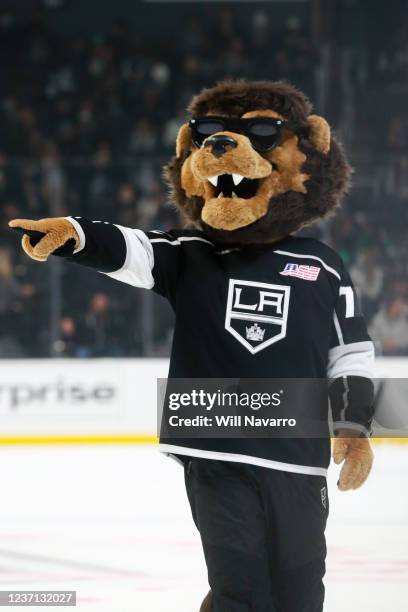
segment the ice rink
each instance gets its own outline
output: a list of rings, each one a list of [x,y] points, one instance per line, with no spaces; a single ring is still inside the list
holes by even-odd
[[[0,547],[0,589],[77,590],[77,609],[102,612],[198,612],[200,602],[207,589],[206,575],[198,535],[193,524],[184,492],[182,469],[176,462],[159,454],[154,446],[1,446],[0,451],[1,462]],[[373,475],[362,490],[344,494],[336,490],[337,467],[331,466],[329,483],[331,514],[328,530],[328,558],[326,612],[406,612],[408,608],[408,446],[382,445],[376,447],[376,461]]]

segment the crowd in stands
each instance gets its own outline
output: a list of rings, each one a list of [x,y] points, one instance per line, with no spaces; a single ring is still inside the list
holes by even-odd
[[[187,102],[194,92],[224,76],[258,78],[288,78],[314,98],[319,83],[315,73],[321,59],[299,19],[291,18],[284,27],[276,28],[267,12],[255,10],[251,22],[241,23],[230,10],[219,8],[215,19],[204,22],[192,17],[184,24],[183,35],[169,43],[151,45],[147,36],[122,22],[115,23],[108,34],[92,37],[58,35],[37,13],[28,23],[20,23],[12,9],[0,13],[0,67],[3,81],[0,87],[0,357],[37,356],[120,356],[168,353],[171,336],[172,315],[161,299],[55,260],[45,266],[30,261],[17,246],[17,237],[5,227],[9,219],[17,217],[36,218],[77,214],[146,229],[174,227],[181,222],[168,204],[160,168],[171,154]],[[393,166],[363,173],[373,181],[359,179],[343,210],[334,220],[323,223],[319,231],[325,240],[339,250],[350,269],[361,298],[362,306],[380,351],[386,354],[408,354],[408,248],[406,237],[408,214],[408,105],[402,106],[389,120],[382,136],[366,127],[367,137],[352,145],[359,154],[382,146],[393,152]],[[403,91],[407,97],[408,34],[402,30],[391,46],[372,60],[371,70],[386,74],[388,91]],[[376,123],[365,111],[364,122]],[[380,85],[371,95],[384,95]]]

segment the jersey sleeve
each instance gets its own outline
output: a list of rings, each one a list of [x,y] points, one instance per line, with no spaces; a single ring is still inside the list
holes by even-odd
[[[74,226],[80,238],[80,245],[73,253],[61,253],[65,258],[76,263],[95,269],[118,281],[137,287],[148,289],[152,289],[161,295],[170,299],[176,294],[180,268],[181,250],[173,247],[180,245],[178,238],[171,232],[145,232],[104,221],[93,221],[79,217],[69,217],[68,219]]]
[[[358,431],[362,435],[370,435],[374,409],[374,387],[372,382],[374,362],[374,346],[368,334],[367,329],[351,279],[347,271],[342,265],[339,283],[335,300],[331,338],[328,360],[327,374],[329,381],[329,391],[333,420],[333,428],[336,435],[341,430],[349,430]]]

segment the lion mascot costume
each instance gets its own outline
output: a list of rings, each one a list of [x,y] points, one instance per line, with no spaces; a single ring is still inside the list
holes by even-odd
[[[373,457],[368,439],[373,415],[372,367],[375,353],[355,297],[354,288],[339,256],[321,241],[297,235],[298,230],[335,211],[348,187],[350,170],[343,151],[325,119],[311,113],[311,104],[304,94],[286,82],[227,80],[194,96],[188,108],[189,117],[178,133],[175,155],[164,171],[173,201],[186,221],[186,230],[146,231],[78,217],[10,221],[10,226],[22,233],[22,248],[32,258],[44,263],[51,254],[93,268],[119,281],[157,292],[168,299],[176,315],[169,379],[270,379],[279,378],[326,379],[330,401],[334,436],[333,459],[342,466],[338,486],[343,491],[360,487],[370,473]],[[160,440],[161,451],[182,461],[189,502],[202,542],[211,590],[201,605],[202,612],[319,612],[323,611],[326,546],[324,534],[328,512],[326,474],[330,459],[330,435],[323,439],[291,438],[167,438]]]

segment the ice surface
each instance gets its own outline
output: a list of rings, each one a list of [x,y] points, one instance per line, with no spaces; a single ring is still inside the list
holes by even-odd
[[[207,589],[206,573],[198,536],[191,518],[184,490],[182,469],[176,462],[159,454],[154,446],[70,446],[4,447],[0,448],[1,499],[0,508],[0,589],[68,589],[78,591],[78,610],[109,612],[198,612],[200,602]],[[331,466],[329,482],[331,513],[327,534],[329,551],[328,558],[326,612],[404,612],[408,611],[408,446],[382,445],[377,447],[374,472],[361,491],[341,493],[336,490],[337,467]]]

